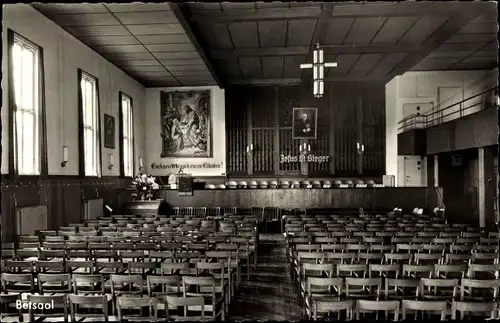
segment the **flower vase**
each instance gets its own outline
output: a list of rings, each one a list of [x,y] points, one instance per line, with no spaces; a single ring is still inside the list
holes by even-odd
[[[145,193],[141,193],[141,201],[145,201],[146,197],[145,198]]]

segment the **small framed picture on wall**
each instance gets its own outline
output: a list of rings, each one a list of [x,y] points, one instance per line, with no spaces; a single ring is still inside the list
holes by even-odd
[[[105,114],[104,117],[104,128],[105,132],[104,141],[104,147],[107,148],[111,149],[115,149],[115,117]]]

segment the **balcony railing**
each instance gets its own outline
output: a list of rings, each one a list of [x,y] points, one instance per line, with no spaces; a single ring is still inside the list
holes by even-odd
[[[439,107],[423,115],[413,114],[406,117],[398,123],[398,131],[401,132],[407,131],[413,129],[420,129],[433,126],[469,115],[489,108],[493,108],[497,106],[498,87],[496,87],[472,96],[461,101],[443,108]]]

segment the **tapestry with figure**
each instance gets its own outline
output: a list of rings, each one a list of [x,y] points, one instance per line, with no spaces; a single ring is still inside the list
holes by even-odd
[[[182,158],[191,157],[212,157],[211,117],[210,90],[205,90],[201,91],[173,92],[161,92],[162,151],[161,158],[168,157]]]

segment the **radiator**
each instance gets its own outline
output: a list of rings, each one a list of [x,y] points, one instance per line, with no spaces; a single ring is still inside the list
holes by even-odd
[[[94,199],[92,200],[88,200],[84,201],[83,220],[94,220],[103,216],[103,210],[104,206],[103,199]]]
[[[16,230],[17,235],[35,235],[36,231],[43,230],[47,230],[48,226],[48,211],[46,205],[40,205],[38,206],[26,207],[22,207],[16,208],[16,219],[17,223]]]

